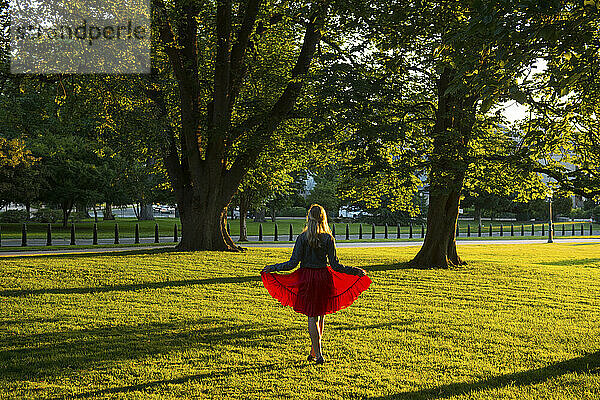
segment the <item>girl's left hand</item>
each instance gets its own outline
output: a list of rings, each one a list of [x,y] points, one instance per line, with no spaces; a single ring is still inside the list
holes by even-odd
[[[265,266],[261,272],[261,274],[263,273],[267,273],[271,272],[271,266],[266,266],[266,268]]]

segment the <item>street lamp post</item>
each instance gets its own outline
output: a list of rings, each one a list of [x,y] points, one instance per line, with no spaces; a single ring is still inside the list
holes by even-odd
[[[550,196],[549,199],[549,218],[548,243],[553,243],[554,241],[553,236],[554,238],[554,232],[552,210],[552,196]]]

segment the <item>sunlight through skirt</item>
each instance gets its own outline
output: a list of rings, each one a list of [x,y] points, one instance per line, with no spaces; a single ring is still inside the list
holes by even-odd
[[[372,281],[367,275],[361,277],[338,272],[328,266],[324,268],[299,268],[290,274],[274,273],[268,273],[264,272],[261,274],[263,283],[269,294],[285,306],[292,306],[296,312],[309,316],[318,316],[333,313],[352,304],[362,292],[368,288]]]

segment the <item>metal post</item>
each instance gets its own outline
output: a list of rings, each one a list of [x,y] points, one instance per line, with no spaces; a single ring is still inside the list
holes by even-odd
[[[176,223],[174,225],[173,236],[174,242],[178,242],[178,227]]]
[[[48,246],[52,246],[52,233],[51,226],[50,222],[47,226],[47,240],[46,245]]]
[[[154,235],[154,241],[155,243],[159,243],[159,228],[158,224],[155,224]]]
[[[332,235],[334,239],[336,236],[336,232],[335,223],[333,223],[332,226]]]
[[[97,227],[97,223],[94,223],[93,228],[93,245],[98,245],[98,236]]]
[[[372,224],[372,239],[375,239],[376,238],[375,225],[376,224]]]
[[[76,244],[75,235],[75,226],[73,222],[71,225],[70,245],[74,245]]]
[[[119,234],[118,225],[119,224],[115,223],[114,234],[114,244],[119,244]]]
[[[22,225],[22,236],[21,245],[22,247],[26,247],[27,245],[27,230],[26,225],[24,222]]]
[[[359,239],[363,239],[363,232],[362,223],[360,223],[359,226]]]
[[[493,235],[493,227],[491,223],[490,222],[489,229],[489,236],[492,237]]]
[[[260,223],[259,226],[259,237],[258,239],[259,241],[263,241],[263,230],[262,223]]]
[[[136,222],[135,229],[135,244],[139,244],[140,242],[139,228],[139,224],[137,223]]]
[[[388,225],[386,222],[384,230],[384,238],[387,239],[388,239]]]
[[[276,222],[274,225],[274,241],[278,241],[278,226]]]
[[[349,225],[348,223],[346,224],[345,239],[348,240],[350,239],[349,235],[350,237],[349,230]]]
[[[471,231],[470,224],[468,224],[467,229],[467,237],[470,237],[471,235]]]
[[[550,197],[549,200],[549,224],[548,239],[548,243],[553,243],[554,241],[554,232],[553,221],[552,202],[552,197]]]
[[[293,228],[292,224],[290,224],[289,229],[289,241],[293,241]]]

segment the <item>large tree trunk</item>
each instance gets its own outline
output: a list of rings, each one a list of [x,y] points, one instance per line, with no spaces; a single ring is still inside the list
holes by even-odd
[[[454,182],[454,186],[450,190],[439,187],[430,189],[430,200],[427,219],[427,230],[423,245],[419,252],[410,263],[413,266],[421,268],[446,268],[450,266],[456,266],[464,264],[457,252],[455,236],[457,223],[460,200],[460,194],[462,187],[462,180]]]
[[[63,214],[63,219],[62,224],[63,228],[67,228],[68,219],[73,207],[73,201],[69,200],[65,200],[61,202],[61,206]]]
[[[266,222],[266,213],[264,208],[262,207],[260,207],[256,209],[255,212],[254,222]]]
[[[103,220],[115,220],[115,217],[112,211],[112,206],[110,202],[108,200],[105,204],[105,207],[103,213]]]
[[[227,205],[231,199],[229,198],[223,198],[217,202],[208,202],[198,201],[198,198],[190,195],[183,199],[179,200],[178,206],[180,211],[181,229],[181,240],[176,249],[188,251],[199,250],[220,250],[237,251],[241,249],[232,240],[227,231]]]
[[[417,268],[444,268],[461,265],[465,263],[458,255],[455,238],[461,195],[465,176],[468,166],[468,149],[467,145],[470,138],[475,120],[474,99],[460,94],[447,95],[447,90],[456,72],[445,68],[438,81],[438,106],[434,131],[433,151],[431,155],[431,170],[429,174],[430,190],[430,199],[427,220],[427,231],[422,248],[409,264]]]
[[[139,208],[139,214],[138,218],[140,221],[149,220],[154,220],[154,218],[152,204],[148,204],[140,203]]]
[[[239,222],[240,228],[240,235],[239,242],[248,241],[247,234],[247,223],[246,225],[247,219],[248,203],[245,196],[243,192],[240,196],[240,218]]]

